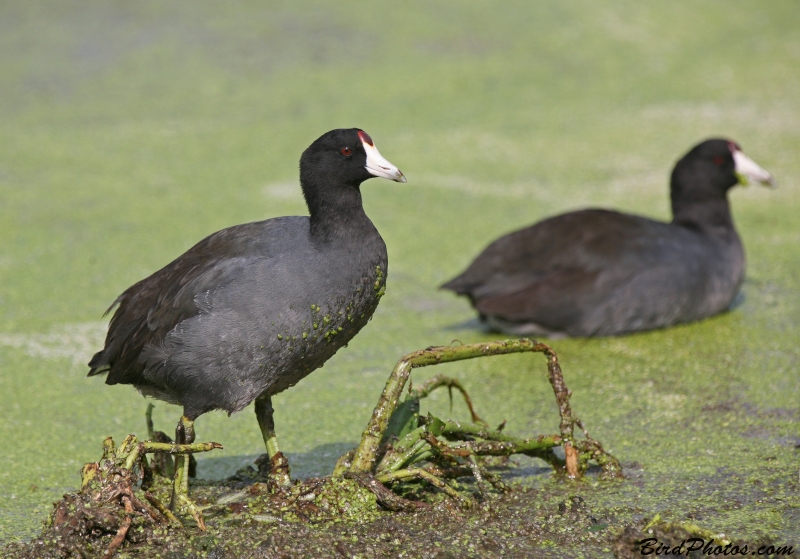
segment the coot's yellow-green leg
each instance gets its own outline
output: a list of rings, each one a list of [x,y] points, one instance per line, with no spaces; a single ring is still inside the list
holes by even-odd
[[[199,508],[188,496],[188,483],[189,455],[183,454],[178,454],[175,458],[175,469],[173,483],[172,499],[170,505],[170,509],[174,511],[177,508],[183,508],[192,515],[201,531],[206,529],[202,514]],[[187,444],[191,444],[195,441],[194,422],[184,415],[181,418],[176,429],[176,444],[182,445]]]
[[[260,396],[255,401],[255,410],[270,461],[270,480],[278,490],[291,486],[290,471],[288,461],[285,455],[280,451],[276,436],[273,416],[274,410],[269,396]]]

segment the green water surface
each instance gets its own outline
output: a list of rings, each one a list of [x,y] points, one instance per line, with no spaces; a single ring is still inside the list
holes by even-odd
[[[306,213],[297,182],[298,156],[313,139],[331,128],[359,126],[370,133],[384,156],[404,170],[409,184],[372,180],[363,186],[365,208],[387,242],[389,257],[388,291],[369,326],[326,366],[275,399],[277,429],[297,475],[329,474],[336,457],[356,442],[393,364],[404,353],[431,345],[494,339],[477,327],[469,304],[435,288],[460,271],[493,238],[557,212],[596,204],[669,220],[667,182],[673,162],[700,139],[721,135],[733,138],[780,182],[779,189],[737,188],[729,196],[748,257],[748,278],[733,312],[696,324],[614,339],[555,341],[577,413],[626,467],[628,481],[597,492],[602,506],[631,521],[659,512],[670,520],[690,519],[719,532],[800,545],[798,369],[800,357],[800,11],[793,1],[614,2],[313,2],[146,2],[0,2],[0,542],[28,538],[37,532],[53,501],[77,485],[81,464],[98,459],[102,438],[144,432],[145,401],[131,388],[86,378],[86,362],[102,345],[105,309],[124,288],[159,268],[212,231],[241,222]],[[494,424],[506,419],[509,433],[556,433],[557,415],[541,357],[509,356],[420,370],[415,379],[442,372],[461,378],[481,414]],[[220,441],[226,449],[199,457],[200,477],[227,477],[264,450],[250,408],[237,415],[210,413],[197,420],[198,440]],[[156,403],[156,426],[170,432],[181,413],[177,407]],[[447,396],[441,392],[428,403],[437,414],[449,415]]]

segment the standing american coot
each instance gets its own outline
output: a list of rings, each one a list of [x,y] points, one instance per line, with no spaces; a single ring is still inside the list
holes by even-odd
[[[278,483],[288,484],[288,463],[278,447],[274,431],[271,396],[291,387],[330,358],[368,323],[384,292],[387,270],[387,254],[384,242],[362,207],[360,183],[375,176],[406,183],[405,175],[380,155],[369,135],[360,129],[337,129],[322,135],[305,150],[300,159],[300,183],[311,217],[283,217],[231,227],[212,234],[165,267],[125,290],[110,307],[118,306],[109,326],[104,349],[91,358],[89,376],[108,372],[106,384],[132,384],[143,394],[183,406],[183,415],[177,429],[177,443],[190,443],[194,439],[193,421],[202,414],[219,408],[233,414],[255,400],[256,414]],[[175,494],[195,513],[186,493],[185,459],[176,464]]]
[[[671,178],[672,223],[666,223],[639,216],[600,209],[589,209],[556,216],[507,235],[490,244],[462,274],[441,286],[468,297],[481,316],[494,328],[517,335],[574,336],[605,336],[657,328],[705,318],[726,310],[738,292],[744,278],[745,260],[742,245],[733,223],[726,192],[738,182],[747,183],[747,179],[773,186],[773,177],[743,154],[736,142],[712,138],[694,147],[675,166]]]

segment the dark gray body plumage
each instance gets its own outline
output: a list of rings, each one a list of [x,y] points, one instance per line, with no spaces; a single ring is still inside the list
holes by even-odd
[[[197,244],[181,258],[124,292],[117,301],[121,308],[112,321],[108,336],[111,342],[103,353],[103,361],[114,361],[115,339],[132,337],[140,343],[126,350],[137,362],[120,364],[108,375],[107,384],[134,384],[142,393],[184,406],[188,418],[213,410],[239,411],[260,394],[272,395],[291,387],[327,360],[365,325],[377,306],[386,277],[387,265],[386,247],[376,231],[356,244],[335,238],[325,240],[338,250],[324,250],[310,238],[308,217],[287,217],[236,226],[216,233]],[[167,285],[166,276],[181,277],[170,292],[159,291],[156,286]],[[126,318],[135,307],[142,319],[137,325]],[[192,257],[203,259],[200,266],[191,266]],[[214,255],[216,247],[224,247],[225,255]],[[170,299],[169,309],[163,309],[164,299]]]

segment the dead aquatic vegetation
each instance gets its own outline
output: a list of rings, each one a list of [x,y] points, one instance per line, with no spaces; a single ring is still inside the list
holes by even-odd
[[[604,450],[601,444],[590,437],[580,421],[573,413],[569,401],[571,393],[566,386],[556,354],[549,346],[527,339],[520,339],[467,345],[432,347],[407,355],[398,361],[385,387],[357,449],[341,458],[334,471],[334,476],[350,476],[374,491],[382,505],[392,510],[401,510],[420,506],[394,498],[394,494],[385,490],[385,485],[422,479],[466,507],[471,503],[446,481],[470,475],[477,481],[481,493],[485,493],[488,484],[501,492],[509,489],[486,467],[485,458],[521,454],[541,458],[572,479],[582,477],[592,459],[600,466],[605,477],[621,477],[620,463]],[[560,415],[560,434],[530,438],[513,437],[502,433],[503,425],[491,430],[474,412],[470,399],[457,381],[443,377],[436,377],[415,391],[411,390],[405,401],[398,406],[399,399],[413,368],[480,357],[524,352],[544,352],[548,362],[548,377],[554,392]],[[439,386],[455,387],[463,393],[472,414],[472,424],[449,420],[444,421],[431,415],[419,416],[419,400]],[[584,438],[576,439],[574,431],[577,426],[583,431]],[[554,451],[559,446],[565,451],[563,461]]]
[[[98,557],[110,558],[125,541],[136,543],[146,539],[145,527],[150,525],[181,527],[181,521],[150,490],[156,481],[155,472],[150,468],[146,454],[186,455],[222,447],[216,443],[203,443],[188,445],[177,445],[165,442],[141,441],[129,434],[118,448],[110,437],[103,442],[103,455],[100,461],[84,465],[80,490],[64,495],[62,500],[56,503],[40,540],[33,546],[37,548],[32,557]]]
[[[525,339],[465,345],[430,347],[400,358],[390,376],[357,448],[340,458],[331,477],[297,482],[285,490],[269,482],[269,460],[259,460],[261,480],[196,483],[192,495],[198,506],[187,507],[175,502],[174,510],[191,512],[201,534],[206,530],[204,515],[212,528],[204,537],[214,539],[214,532],[241,521],[271,524],[292,521],[369,521],[377,519],[381,508],[396,511],[422,511],[438,505],[455,510],[476,509],[494,491],[504,495],[512,491],[491,467],[515,453],[541,458],[566,478],[581,478],[593,460],[601,469],[601,477],[621,478],[621,464],[590,437],[570,407],[570,396],[555,352],[547,345]],[[126,541],[130,550],[168,540],[176,529],[192,540],[197,530],[182,530],[181,520],[166,506],[172,485],[162,476],[170,474],[162,453],[184,455],[221,448],[217,443],[173,444],[154,434],[148,414],[149,436],[163,442],[139,441],[131,434],[117,447],[107,438],[101,461],[84,465],[80,490],[68,494],[56,505],[41,537],[29,544],[37,556],[70,557],[112,557]],[[414,368],[473,358],[524,352],[544,354],[560,417],[560,433],[529,438],[514,437],[503,432],[504,424],[492,430],[477,414],[468,395],[457,380],[439,375],[413,389],[399,402]],[[470,411],[472,422],[460,422],[419,414],[420,400],[442,387],[461,392]],[[475,484],[475,492],[456,480],[467,477]],[[582,430],[582,436],[576,436],[575,428]],[[563,459],[555,450],[563,448]],[[155,454],[149,462],[146,454]]]

